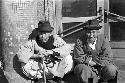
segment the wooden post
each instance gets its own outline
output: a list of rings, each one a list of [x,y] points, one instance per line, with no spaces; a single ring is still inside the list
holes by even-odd
[[[99,30],[101,32],[98,34],[104,34],[104,0],[97,0],[97,10],[98,12],[101,8],[102,12],[101,10],[103,16],[102,17],[103,21],[99,24],[103,27]],[[100,13],[97,13],[97,15],[100,15]]]
[[[62,0],[56,0],[55,3],[55,11],[56,9],[55,15],[56,13],[55,17],[56,21],[55,20],[56,24],[56,34],[61,33],[63,31],[62,20]]]

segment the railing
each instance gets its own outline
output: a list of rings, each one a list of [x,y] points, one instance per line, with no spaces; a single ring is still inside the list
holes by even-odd
[[[125,21],[125,17],[114,13],[110,12],[106,10],[103,11],[106,13],[108,14],[106,14],[108,19],[110,19],[114,20],[113,16],[117,18],[117,21],[121,20],[119,21]],[[112,17],[111,18],[111,16],[112,16]]]
[[[70,28],[65,30],[58,34],[60,35],[65,33],[69,31],[70,32],[66,34],[61,37],[66,37],[81,30],[85,28],[83,27],[87,27],[85,26],[88,25],[90,21],[91,20],[95,20],[95,19],[99,20],[102,16],[103,15],[100,15],[96,17],[88,20],[88,21],[81,23],[78,24],[72,27],[70,27]],[[108,17],[106,18],[109,18],[109,15],[112,15],[120,18],[117,18],[123,21],[125,21],[125,17],[121,16],[117,14],[115,14],[105,10],[104,12],[108,14]],[[101,19],[101,21],[102,21],[102,20]]]
[[[81,30],[84,29],[85,26],[86,28],[87,24],[88,26],[91,20],[96,20],[97,18],[97,20],[101,18],[103,16],[101,15],[99,16],[98,16],[94,18],[88,20],[88,21],[80,23],[74,26],[69,28],[70,29],[67,29],[57,35],[65,34],[63,33],[70,32],[66,34],[61,37],[66,37]],[[96,26],[96,25],[95,24],[95,26]]]

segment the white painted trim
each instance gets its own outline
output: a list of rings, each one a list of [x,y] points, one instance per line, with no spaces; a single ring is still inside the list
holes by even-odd
[[[97,0],[97,11],[99,11],[99,7],[103,8],[102,9],[102,14],[103,16],[102,17],[103,21],[100,23],[99,23],[102,27],[103,28],[99,30],[100,32],[100,34],[104,34],[104,4],[104,0]],[[97,17],[99,14],[100,13],[97,13]]]
[[[121,22],[125,21],[125,19],[118,17],[116,19],[120,20],[120,21],[116,21],[112,19],[109,18],[109,22],[120,22],[121,21]]]
[[[107,35],[109,39],[109,42],[111,40],[110,37],[110,23],[109,25],[110,19],[107,19],[107,24],[106,22],[107,25],[105,29],[108,29],[105,31],[108,31],[108,35]],[[104,0],[104,9],[108,11],[109,11],[109,0]]]
[[[96,18],[98,16],[92,16],[90,17],[62,17],[62,23],[66,23],[79,22],[85,22],[92,19]]]
[[[111,41],[110,31],[111,29],[110,28],[110,24],[108,22],[109,28],[109,41]],[[109,11],[109,0],[107,0],[107,4],[108,4],[107,10]],[[109,20],[108,18],[107,22]]]

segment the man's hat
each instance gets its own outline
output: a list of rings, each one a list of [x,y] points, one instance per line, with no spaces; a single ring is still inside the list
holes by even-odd
[[[35,29],[38,31],[43,32],[52,32],[54,28],[52,27],[51,26],[49,22],[47,21],[39,21],[38,26],[39,27]]]
[[[89,20],[87,24],[84,28],[87,30],[98,30],[102,28],[103,27],[99,25],[99,21],[96,19],[92,20]]]

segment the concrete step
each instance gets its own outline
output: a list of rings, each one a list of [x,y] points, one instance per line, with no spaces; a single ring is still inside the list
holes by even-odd
[[[119,72],[118,79],[118,83],[125,83],[125,58],[116,58],[114,61],[115,64],[118,68]]]

